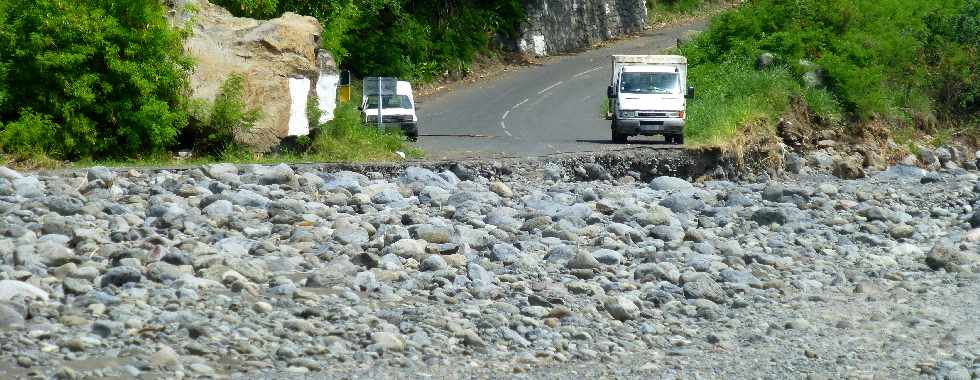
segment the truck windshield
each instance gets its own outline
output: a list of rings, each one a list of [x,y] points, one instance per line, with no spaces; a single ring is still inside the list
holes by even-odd
[[[620,91],[624,93],[645,94],[679,94],[678,74],[674,73],[646,73],[628,72],[622,74],[621,86]]]
[[[404,95],[385,95],[382,97],[384,101],[383,106],[385,108],[402,108],[409,109],[413,107],[408,96]],[[374,95],[368,97],[364,108],[369,109],[374,109],[378,108],[378,96]]]

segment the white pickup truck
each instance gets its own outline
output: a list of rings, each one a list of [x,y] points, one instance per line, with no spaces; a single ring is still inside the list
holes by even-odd
[[[362,102],[360,108],[365,122],[370,125],[377,125],[382,128],[400,128],[410,141],[417,141],[419,132],[418,120],[412,88],[409,82],[387,77],[368,77],[363,80]],[[380,113],[381,121],[377,120]]]
[[[663,135],[667,143],[683,144],[685,123],[686,99],[694,97],[694,87],[687,87],[687,60],[684,56],[666,55],[613,55],[611,81],[607,91],[610,104],[612,141],[616,143],[626,143],[629,136],[645,135],[643,136]]]

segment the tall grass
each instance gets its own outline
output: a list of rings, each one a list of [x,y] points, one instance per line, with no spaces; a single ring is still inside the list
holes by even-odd
[[[646,0],[646,5],[648,12],[648,22],[651,24],[659,24],[670,23],[684,18],[713,12],[728,6],[728,0]]]
[[[396,158],[396,152],[404,152],[407,156],[416,157],[421,156],[421,151],[410,146],[406,141],[400,130],[380,130],[375,126],[366,125],[362,120],[360,112],[352,103],[339,104],[335,112],[335,118],[329,122],[321,126],[319,132],[314,138],[308,154],[319,161],[359,161],[382,160]]]
[[[754,0],[713,19],[710,28],[679,51],[689,59],[691,84],[698,87],[698,98],[689,103],[687,136],[690,141],[703,144],[724,144],[749,127],[772,127],[799,104],[804,106],[817,125],[836,127],[849,123],[855,133],[880,130],[882,125],[898,129],[912,128],[934,136],[933,141],[949,140],[950,136],[976,134],[976,120],[980,120],[980,89],[976,62],[980,41],[980,0],[925,0],[910,2],[895,0],[864,1],[830,0]],[[770,53],[773,61],[765,71],[756,70],[756,61],[762,53]],[[671,4],[679,9],[692,6],[696,1],[679,0]]]
[[[735,136],[740,127],[750,123],[771,123],[773,118],[790,108],[790,98],[799,87],[784,67],[758,71],[740,64],[732,63],[719,65],[704,65],[692,67],[690,72],[691,84],[697,87],[697,99],[689,101],[686,131],[686,140],[696,145],[724,145]]]

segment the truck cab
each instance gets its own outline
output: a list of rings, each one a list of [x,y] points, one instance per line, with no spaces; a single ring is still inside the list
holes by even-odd
[[[645,135],[643,136],[663,135],[667,143],[683,144],[686,115],[686,99],[693,97],[694,88],[687,88],[687,61],[685,57],[665,55],[613,55],[612,60],[613,67],[611,81],[607,93],[610,103],[612,140],[616,143],[626,143],[629,136]]]
[[[409,82],[391,78],[368,77],[363,80],[363,94],[360,108],[365,122],[370,125],[376,125],[383,129],[390,128],[400,128],[410,141],[417,141],[419,133],[418,120],[412,88]]]

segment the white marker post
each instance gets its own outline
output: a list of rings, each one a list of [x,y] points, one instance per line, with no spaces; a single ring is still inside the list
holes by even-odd
[[[383,94],[384,92],[382,88],[382,77],[378,76],[378,103],[379,101],[378,108],[378,117],[377,121],[379,130],[383,129],[382,119],[383,119],[382,113],[383,107]]]

